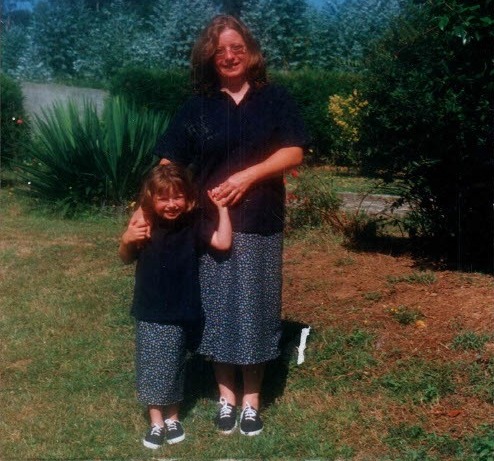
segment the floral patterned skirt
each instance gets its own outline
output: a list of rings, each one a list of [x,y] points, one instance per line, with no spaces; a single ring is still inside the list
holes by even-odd
[[[281,305],[283,233],[266,236],[255,234],[234,233],[232,249],[227,253],[212,252],[202,256],[200,266],[201,293],[205,319],[205,326],[199,352],[209,357],[216,362],[243,365],[262,363],[277,358],[280,352],[278,344],[281,336]]]

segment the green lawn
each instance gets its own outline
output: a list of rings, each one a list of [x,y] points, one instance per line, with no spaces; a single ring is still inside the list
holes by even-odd
[[[212,422],[215,409],[215,389],[209,364],[191,359],[186,401],[183,410],[183,421],[187,434],[186,442],[154,452],[142,447],[140,441],[147,423],[134,395],[133,346],[133,324],[128,312],[133,282],[133,266],[123,266],[117,257],[118,237],[124,227],[124,219],[100,218],[71,221],[45,217],[34,211],[29,212],[10,191],[0,190],[1,223],[0,238],[0,454],[1,460],[136,459],[168,458],[189,460],[244,459],[407,460],[492,460],[488,456],[480,458],[478,447],[489,447],[491,432],[483,428],[474,439],[468,437],[460,441],[435,438],[419,426],[390,426],[385,433],[375,433],[373,412],[354,396],[365,395],[369,401],[393,402],[392,390],[400,398],[421,398],[429,392],[450,393],[453,367],[435,368],[417,361],[405,372],[398,370],[376,380],[365,378],[379,363],[372,353],[374,336],[364,329],[345,333],[329,326],[311,337],[311,360],[299,368],[289,356],[270,367],[271,399],[278,399],[263,412],[266,428],[260,437],[220,436],[214,432]],[[378,457],[370,457],[342,439],[345,432],[358,430],[366,437],[377,437],[384,449]],[[478,375],[479,384],[484,385],[487,378]]]

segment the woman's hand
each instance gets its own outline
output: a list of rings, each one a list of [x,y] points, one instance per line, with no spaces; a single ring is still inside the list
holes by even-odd
[[[279,149],[265,160],[230,176],[227,180],[213,189],[212,193],[215,198],[220,201],[223,206],[232,206],[239,202],[243,197],[248,189],[254,184],[275,176],[282,175],[284,171],[300,165],[303,159],[303,148],[295,146]]]
[[[122,236],[122,243],[125,245],[137,245],[144,242],[150,238],[149,230],[149,226],[146,222],[142,220],[143,221],[131,221],[128,226],[126,230]]]
[[[145,229],[147,239],[148,238],[150,238],[151,232],[151,224],[144,214],[144,213],[141,207],[139,207],[133,214],[130,220],[129,227],[132,226],[136,226]]]
[[[142,243],[149,239],[150,235],[149,226],[142,218],[140,221],[131,219],[127,228],[120,240],[119,253],[120,258],[125,264],[129,264],[137,258],[139,249]]]
[[[223,206],[232,206],[239,202],[243,197],[248,189],[255,183],[256,177],[252,168],[248,168],[232,175],[225,181],[211,191],[213,198]]]

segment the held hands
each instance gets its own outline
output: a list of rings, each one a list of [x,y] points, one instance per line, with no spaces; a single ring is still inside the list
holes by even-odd
[[[219,212],[224,211],[222,210],[227,210],[227,207],[221,203],[221,202],[215,195],[212,189],[207,191],[208,196],[213,204],[217,207]]]
[[[243,197],[245,193],[252,185],[255,181],[255,177],[249,169],[247,169],[236,173],[231,176],[225,181],[211,191],[212,198],[213,202],[217,201],[222,206],[232,206],[238,203]]]

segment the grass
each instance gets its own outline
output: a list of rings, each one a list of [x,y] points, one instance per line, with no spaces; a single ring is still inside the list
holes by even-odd
[[[222,437],[211,430],[216,396],[210,364],[191,357],[183,415],[187,438],[184,443],[153,452],[142,447],[140,441],[147,423],[141,407],[135,402],[133,360],[133,323],[128,313],[133,283],[133,267],[121,265],[117,257],[118,238],[125,224],[123,218],[96,217],[92,219],[62,220],[32,211],[8,190],[0,190],[2,225],[0,229],[0,408],[0,452],[4,460],[116,459],[120,460],[166,458],[181,459],[358,460],[395,461],[399,460],[456,461],[490,460],[493,426],[479,426],[474,433],[455,438],[437,432],[417,417],[441,399],[450,397],[460,386],[482,399],[492,399],[490,384],[494,364],[477,364],[468,368],[459,364],[446,365],[408,357],[389,367],[377,348],[373,331],[364,327],[345,331],[331,324],[312,332],[308,340],[305,363],[298,367],[293,360],[298,325],[288,323],[284,355],[267,369],[266,407],[263,412],[266,427],[262,436],[251,438],[238,436]],[[455,341],[464,348],[480,347],[479,338],[464,335]],[[381,292],[365,292],[363,298],[374,303],[380,300]],[[349,255],[337,263],[344,268],[353,266],[355,262]],[[415,422],[400,422],[400,413],[411,413]],[[307,245],[320,239],[307,233]]]

